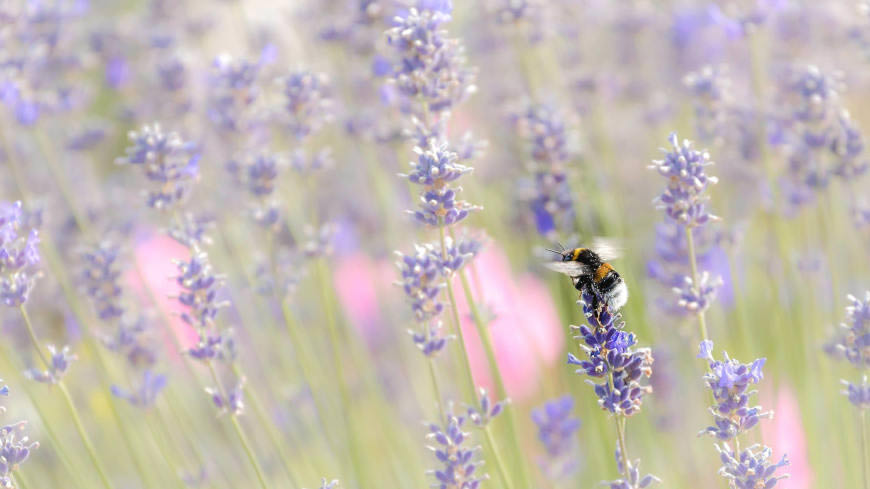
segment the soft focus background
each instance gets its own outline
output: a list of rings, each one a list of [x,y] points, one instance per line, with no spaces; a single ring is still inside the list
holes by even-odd
[[[584,355],[568,326],[585,322],[569,279],[542,268],[551,247],[589,245],[596,235],[620,240],[624,257],[612,262],[631,290],[621,318],[655,359],[641,411],[625,419],[626,452],[669,488],[729,487],[713,438],[697,434],[712,424],[706,362],[698,359],[700,306],[717,358],[768,359],[749,403],[774,412],[741,437],[743,447],[760,442],[772,449],[769,464],[789,455],[777,488],[867,488],[864,413],[870,405],[870,389],[860,391],[870,327],[845,310],[870,287],[870,188],[861,133],[870,128],[870,19],[867,7],[852,1],[751,0],[727,2],[564,0],[440,0],[184,1],[13,0],[0,3],[0,171],[3,311],[0,374],[6,386],[1,481],[20,488],[171,487],[369,488],[476,487],[450,484],[432,447],[446,441],[426,434],[450,412],[464,416],[474,402],[467,387],[468,369],[491,402],[511,399],[484,429],[465,419],[463,447],[473,448],[481,487],[590,488],[621,477],[614,457],[618,427],[567,354]],[[717,288],[707,304],[686,304],[675,291],[690,274],[685,234],[653,201],[672,181],[647,167],[673,149],[670,134],[710,154],[707,211],[721,218],[694,229],[695,262]],[[422,192],[411,174],[442,139],[459,157],[463,203],[447,203],[469,215],[443,233],[413,216]],[[452,235],[459,266],[438,263],[427,278],[441,310],[413,310],[406,292],[423,268],[396,267],[396,253],[437,260]],[[427,73],[437,93],[408,94],[420,72],[407,56],[418,47],[418,61],[444,65]],[[415,14],[437,19],[426,28],[405,29]],[[71,349],[40,363],[49,343]],[[859,350],[859,361],[841,361],[844,343]],[[840,378],[855,383],[851,404]],[[852,336],[837,333],[845,320]]]

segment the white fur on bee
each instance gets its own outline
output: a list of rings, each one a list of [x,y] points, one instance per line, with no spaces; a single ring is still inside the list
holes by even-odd
[[[627,303],[628,297],[628,290],[625,282],[621,280],[618,284],[610,290],[603,293],[603,300],[610,311],[615,312],[619,310]]]

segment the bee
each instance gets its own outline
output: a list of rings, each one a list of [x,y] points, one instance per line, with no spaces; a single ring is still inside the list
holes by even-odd
[[[545,262],[546,266],[555,271],[566,274],[570,277],[575,288],[582,293],[587,292],[591,294],[596,302],[592,307],[599,311],[602,305],[606,305],[609,311],[615,313],[626,304],[628,297],[628,289],[623,279],[608,261],[618,258],[618,254],[613,246],[601,240],[593,244],[594,251],[590,248],[581,248],[565,249],[561,244],[559,250],[547,249],[561,257],[559,261]]]

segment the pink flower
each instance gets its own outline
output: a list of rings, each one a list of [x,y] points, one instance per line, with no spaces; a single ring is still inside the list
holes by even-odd
[[[517,277],[512,274],[507,258],[500,250],[489,248],[472,261],[477,273],[472,273],[471,267],[465,269],[472,285],[474,301],[485,318],[491,319],[488,323],[497,365],[502,375],[507,393],[512,399],[521,400],[534,395],[540,382],[540,376],[545,368],[551,366],[561,358],[565,339],[565,333],[545,285],[532,275],[525,274]],[[473,376],[476,384],[494,390],[494,381],[489,370],[486,355],[476,329],[459,280],[457,277],[454,284],[461,320]]]
[[[125,280],[133,292],[138,298],[140,303],[156,306],[160,312],[159,321],[166,317],[170,319],[170,332],[175,335],[181,346],[186,349],[197,342],[197,333],[177,316],[181,306],[174,298],[180,291],[179,287],[173,279],[177,274],[177,268],[173,260],[178,259],[188,259],[190,250],[170,237],[158,234],[150,234],[137,242],[134,249],[134,267],[126,272]],[[169,351],[175,351],[174,345],[171,343],[167,345]],[[167,342],[171,342],[170,338],[166,338]]]
[[[813,484],[813,474],[808,460],[806,439],[804,434],[799,405],[792,388],[788,385],[784,385],[777,391],[774,405],[773,393],[769,391],[762,391],[763,398],[762,404],[766,406],[774,406],[775,415],[773,420],[761,423],[762,436],[764,443],[773,449],[777,459],[782,453],[787,453],[790,463],[786,470],[791,476],[786,482],[789,489],[809,489]]]

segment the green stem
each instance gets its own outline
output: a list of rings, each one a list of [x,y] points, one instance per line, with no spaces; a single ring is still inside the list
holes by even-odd
[[[620,451],[623,469],[622,475],[625,481],[630,481],[630,470],[626,446],[625,435],[625,418],[618,414],[615,418],[617,431],[617,441]]]
[[[459,340],[461,357],[459,360],[465,383],[466,396],[469,400],[473,401],[475,397],[475,388],[465,341],[451,280],[448,278],[446,282],[450,305],[452,322],[456,333]],[[447,255],[446,252],[447,248],[446,239],[443,222],[439,222],[439,230],[442,258],[446,260]]]
[[[490,449],[493,454],[496,464],[497,469],[504,484],[504,487],[508,489],[513,489],[513,485],[508,475],[503,461],[497,446],[493,437],[489,426],[486,426],[483,431]]]
[[[863,489],[870,489],[870,470],[867,460],[868,445],[866,423],[866,413],[864,409],[860,409],[861,435],[861,460],[863,479]]]
[[[691,227],[686,227],[685,230],[692,276],[693,285],[697,290],[699,287],[699,277],[693,236]],[[704,311],[700,310],[697,315],[701,339],[705,341],[708,340],[708,335]]]
[[[352,414],[347,410],[352,406],[350,393],[346,378],[344,374],[345,370],[343,366],[347,364],[347,360],[342,358],[339,348],[342,343],[342,340],[334,310],[330,305],[330,293],[328,279],[328,269],[325,260],[319,259],[316,265],[321,299],[326,318],[332,361],[337,370],[339,392],[342,402],[342,410],[347,434],[348,448],[353,469],[358,478],[362,478],[362,464],[359,458],[358,449],[352,418]]]
[[[112,486],[98,457],[90,439],[81,420],[76,407],[69,393],[62,380],[58,380],[57,385],[62,394],[71,414],[75,426],[81,438],[91,460],[97,471],[102,483],[105,488],[110,489]],[[41,343],[34,329],[31,321],[24,305],[22,304],[19,309],[25,324],[27,332],[32,344],[45,368],[50,368],[51,363],[42,350]]]
[[[277,451],[280,460],[291,481],[292,487],[300,487],[291,467],[288,461],[289,459],[284,450],[284,445],[278,438],[272,423],[266,414],[263,405],[255,391],[249,387],[245,387],[245,394],[250,399],[255,415],[265,431],[270,441]],[[241,370],[237,363],[233,363],[232,368],[235,375],[239,377],[243,377]]]
[[[83,211],[77,206],[72,189],[67,184],[67,179],[61,174],[62,170],[57,164],[57,155],[49,141],[46,138],[43,131],[37,130],[35,132],[37,142],[43,153],[44,159],[55,182],[69,208],[78,227],[85,236],[94,236],[90,228],[90,223]]]
[[[434,394],[438,408],[439,416],[439,421],[442,422],[447,419],[443,404],[443,399],[441,393],[434,366],[434,362],[432,358],[427,358],[426,360]]]
[[[230,411],[229,414],[234,429],[250,462],[254,469],[261,489],[268,489],[268,485],[264,473],[237,418],[236,413]],[[208,366],[213,380],[219,393],[225,400],[229,399],[227,394],[212,362],[208,362]]]
[[[473,297],[470,285],[464,271],[459,271],[460,281],[476,327],[477,332],[484,346],[489,368],[495,378],[498,396],[502,399],[507,399],[507,393],[503,378],[498,366],[488,328],[479,311]],[[508,409],[506,413],[507,418],[509,435],[515,446],[516,464],[520,472],[522,480],[530,483],[524,461],[521,455],[523,450],[517,434],[515,415],[513,409]]]

